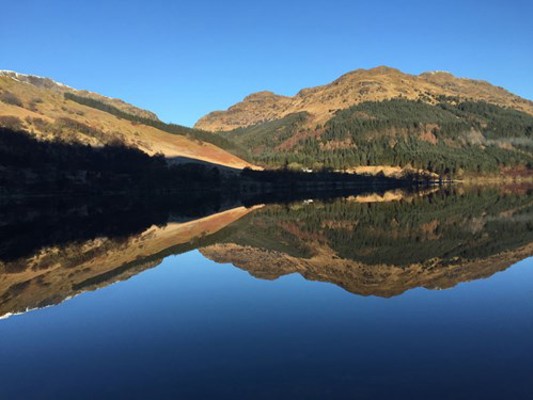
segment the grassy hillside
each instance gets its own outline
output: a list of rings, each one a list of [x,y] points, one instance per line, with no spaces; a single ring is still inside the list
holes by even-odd
[[[122,110],[114,106],[100,100],[68,92],[64,94],[65,99],[70,100],[82,105],[106,112],[115,116],[135,123],[153,127],[162,131],[173,134],[185,136],[195,140],[212,144],[234,154],[244,157],[248,156],[247,152],[237,144],[222,137],[211,133],[174,124],[165,123],[159,120],[129,113]]]
[[[80,143],[98,147],[113,143],[120,143],[137,148],[150,155],[160,153],[169,158],[182,158],[194,159],[236,168],[243,168],[251,165],[235,154],[241,153],[238,148],[224,139],[208,133],[162,122],[151,114],[115,99],[109,99],[89,92],[77,91],[44,78],[25,79],[29,76],[0,74],[0,127],[15,129],[22,129],[43,140],[60,140],[70,143]]]
[[[378,165],[409,166],[456,177],[471,174],[495,174],[505,170],[520,170],[525,173],[533,164],[533,115],[483,102],[465,101],[451,97],[440,97],[437,103],[433,105],[418,101],[399,99],[377,102],[365,102],[337,112],[327,122],[310,127],[308,113],[291,114],[281,119],[221,134],[252,150],[253,160],[260,164],[279,166],[287,164],[297,167],[348,169],[360,166]]]

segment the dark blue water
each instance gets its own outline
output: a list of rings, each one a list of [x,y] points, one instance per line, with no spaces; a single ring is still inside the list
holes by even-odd
[[[333,284],[308,281],[295,274],[270,281],[257,279],[230,264],[218,264],[207,259],[198,250],[167,258],[158,267],[96,291],[84,293],[59,305],[0,320],[0,399],[307,399],[533,399],[533,259],[527,259],[489,278],[463,283],[446,290],[413,289],[392,298],[366,297],[352,294]]]

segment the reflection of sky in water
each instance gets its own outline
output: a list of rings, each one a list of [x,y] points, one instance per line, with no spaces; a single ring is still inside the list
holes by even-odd
[[[7,398],[137,398],[276,398],[379,397],[396,398],[405,395],[415,398],[524,398],[533,388],[530,378],[533,373],[533,259],[527,259],[489,278],[461,284],[446,290],[415,289],[389,299],[353,295],[332,284],[307,281],[295,274],[272,281],[256,279],[243,270],[209,261],[196,250],[182,255],[167,257],[159,267],[94,292],[89,292],[56,306],[0,321],[0,398]]]

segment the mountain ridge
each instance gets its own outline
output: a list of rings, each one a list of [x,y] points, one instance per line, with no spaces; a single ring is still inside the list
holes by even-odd
[[[465,100],[472,98],[501,106],[510,107],[533,115],[533,101],[518,96],[501,87],[493,85],[486,81],[457,77],[446,71],[430,71],[415,75],[405,73],[397,69],[385,66],[380,66],[369,69],[358,69],[349,72],[326,84],[303,89],[293,96],[282,96],[266,90],[250,94],[226,110],[209,113],[199,119],[194,126],[199,129],[215,132],[228,131],[282,118],[290,114],[305,111],[313,116],[312,123],[322,123],[331,117],[335,112],[366,101],[380,101],[400,98],[423,101],[434,105],[437,96],[457,96]]]
[[[24,82],[41,88],[56,90],[60,92],[71,92],[91,98],[101,100],[120,109],[125,112],[138,116],[155,120],[159,120],[156,114],[152,112],[135,106],[121,99],[110,97],[86,90],[79,90],[70,86],[50,78],[31,74],[27,74],[9,70],[0,70],[0,76],[4,76],[20,82]]]

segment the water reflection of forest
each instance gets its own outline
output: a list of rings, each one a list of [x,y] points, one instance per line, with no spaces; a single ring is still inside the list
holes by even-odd
[[[487,277],[533,254],[533,199],[528,188],[516,187],[512,189],[436,189],[417,192],[394,191],[383,193],[358,192],[341,198],[316,200],[298,198],[284,203],[264,205],[233,199],[153,199],[149,202],[102,200],[90,204],[78,203],[51,204],[42,209],[12,205],[2,208],[0,233],[0,316],[58,303],[83,291],[94,290],[158,265],[167,256],[197,249],[205,256],[217,262],[233,264],[259,278],[272,279],[291,273],[299,273],[307,279],[333,283],[355,294],[391,297],[416,287],[447,288],[461,282]]]

